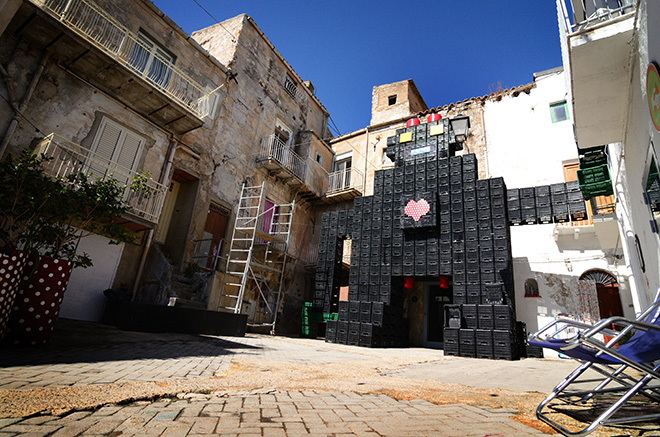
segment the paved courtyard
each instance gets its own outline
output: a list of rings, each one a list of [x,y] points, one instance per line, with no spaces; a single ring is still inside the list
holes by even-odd
[[[416,348],[400,349],[370,349],[330,344],[317,340],[250,335],[240,338],[123,332],[99,325],[61,321],[50,345],[42,348],[0,349],[0,436],[13,435],[73,436],[78,435],[267,435],[346,435],[539,436],[551,433],[533,418],[533,407],[574,365],[563,360],[534,359],[511,362],[444,357],[442,351]]]

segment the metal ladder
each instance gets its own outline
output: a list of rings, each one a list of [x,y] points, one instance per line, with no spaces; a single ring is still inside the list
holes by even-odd
[[[244,300],[249,295],[265,307],[262,313],[268,314],[268,321],[259,323],[248,323],[253,326],[271,326],[271,333],[274,333],[278,310],[281,300],[284,275],[287,259],[287,249],[291,228],[294,204],[281,204],[265,209],[265,194],[264,183],[258,186],[242,186],[226,267],[225,279],[221,288],[217,309],[241,314]],[[269,218],[271,223],[263,221]]]

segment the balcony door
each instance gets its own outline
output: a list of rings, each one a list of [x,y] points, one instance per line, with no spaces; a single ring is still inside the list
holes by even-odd
[[[338,160],[335,163],[336,186],[335,189],[339,190],[343,190],[348,189],[351,185],[351,171],[352,159],[349,155],[349,157]]]
[[[172,74],[172,66],[176,58],[169,53],[144,33],[139,33],[129,54],[128,62],[141,75],[154,84],[164,88],[168,85]]]
[[[142,148],[144,144],[144,138],[107,118],[103,118],[93,141],[89,158],[88,166],[95,177],[105,178],[110,175],[121,184],[130,184],[131,172],[137,169]]]

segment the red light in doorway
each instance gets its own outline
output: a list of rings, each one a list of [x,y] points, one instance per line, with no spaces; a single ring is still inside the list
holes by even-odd
[[[439,279],[439,287],[442,289],[448,289],[449,287],[450,281],[448,276],[440,276]]]
[[[413,287],[413,277],[404,277],[404,288],[407,289],[412,289]]]

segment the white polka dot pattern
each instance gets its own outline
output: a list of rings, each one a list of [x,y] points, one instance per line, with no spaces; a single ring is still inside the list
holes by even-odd
[[[404,211],[405,215],[409,216],[413,218],[416,223],[420,218],[430,211],[430,204],[423,198],[418,201],[410,200],[405,207]]]
[[[2,340],[5,328],[10,317],[17,293],[19,283],[23,267],[27,259],[27,253],[23,251],[8,249],[3,249],[0,253],[0,340]]]
[[[9,341],[15,344],[42,344],[48,342],[58,315],[63,296],[67,286],[73,266],[70,261],[45,257],[40,257],[39,266],[31,279],[30,275],[34,267],[34,259],[29,259],[23,271],[23,280],[19,288],[19,298],[14,302],[13,314],[10,320],[7,336]]]

